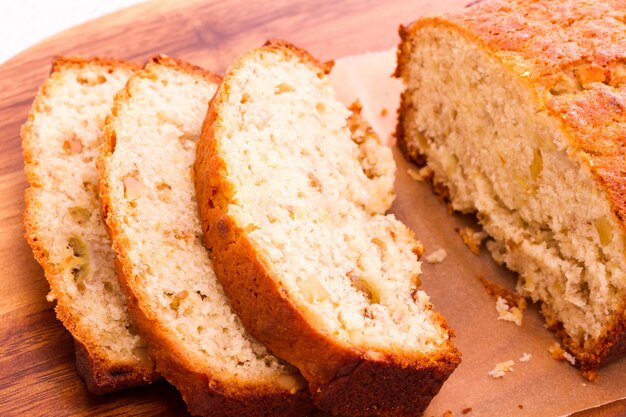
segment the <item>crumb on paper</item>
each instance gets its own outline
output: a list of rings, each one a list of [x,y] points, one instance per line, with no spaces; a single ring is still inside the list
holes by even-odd
[[[451,410],[446,410],[445,412],[444,410],[443,417],[453,417],[453,414]]]
[[[496,301],[496,310],[498,314],[498,320],[508,321],[514,323],[518,326],[522,326],[523,312],[517,305],[510,305],[508,301],[502,297],[498,297]]]
[[[477,231],[470,227],[465,227],[458,230],[458,232],[462,239],[464,243],[470,250],[474,255],[478,255],[480,251],[480,246],[483,240],[488,236],[486,232],[482,231],[483,230]]]
[[[447,254],[446,250],[442,248],[440,248],[433,252],[428,255],[424,258],[426,262],[433,264],[436,263],[440,263],[446,258]]]
[[[512,293],[507,290],[488,280],[483,276],[479,274],[478,278],[489,295],[496,300],[496,310],[498,313],[498,320],[502,320],[514,322],[516,325],[521,326],[523,317],[523,313],[527,307],[527,304],[525,298],[517,294]]]
[[[519,359],[520,362],[529,362],[532,357],[533,356],[529,353],[525,353],[525,351],[522,356]]]
[[[416,171],[416,170],[411,168],[407,169],[407,172],[410,177],[416,181],[422,182],[431,178],[433,174],[433,170],[429,167],[425,166],[423,167]]]
[[[571,364],[571,365],[575,365],[576,364],[576,360],[574,356],[568,352],[565,351],[563,355],[565,360]]]
[[[503,362],[498,363],[494,369],[488,373],[490,377],[497,378],[503,378],[507,372],[511,372],[513,371],[514,361],[512,360],[508,360]]]
[[[597,371],[595,370],[586,370],[581,372],[582,376],[587,380],[591,382],[595,382],[599,379],[599,375]]]
[[[472,407],[467,407],[463,408],[461,412],[465,415],[466,414],[470,413],[472,411]]]
[[[380,115],[381,117],[385,117],[388,113],[388,109],[385,107],[383,107],[380,112]]]
[[[575,365],[576,361],[575,357],[568,352],[563,349],[559,343],[555,343],[549,347],[548,350],[551,354],[552,358],[558,361],[568,361],[571,365]]]

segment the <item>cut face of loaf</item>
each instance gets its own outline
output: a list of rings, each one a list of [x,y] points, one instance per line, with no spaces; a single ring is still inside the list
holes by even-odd
[[[454,209],[465,212],[474,212],[493,240],[487,245],[496,260],[519,273],[518,291],[541,303],[548,326],[556,330],[583,369],[593,368],[623,355],[626,350],[626,272],[624,220],[626,212],[626,183],[623,158],[626,133],[626,38],[623,1],[594,2],[562,0],[533,2],[484,2],[457,15],[419,20],[409,28],[401,30],[402,41],[398,56],[398,73],[405,81],[398,127],[398,143],[408,158],[427,164],[434,170],[434,182],[445,186]]]
[[[231,308],[213,271],[208,253],[203,244],[193,182],[193,165],[197,141],[208,105],[220,78],[188,64],[165,57],[158,57],[133,76],[125,89],[119,93],[105,128],[105,142],[99,159],[100,181],[104,215],[110,230],[122,280],[131,302],[129,308],[139,331],[149,343],[149,353],[155,360],[158,370],[181,391],[191,413],[209,416],[304,416],[313,408],[305,382],[296,369],[273,357],[265,347],[250,337]]]
[[[123,86],[136,67],[128,63],[96,59],[90,60],[59,58],[54,62],[52,72],[35,99],[30,115],[22,130],[25,170],[30,186],[26,191],[25,229],[27,239],[37,260],[41,264],[51,289],[48,299],[57,301],[56,312],[59,319],[74,337],[77,351],[77,369],[91,392],[102,393],[126,387],[148,383],[157,378],[142,339],[136,334],[127,312],[126,301],[116,277],[110,243],[100,217],[95,160],[105,118],[112,106],[115,93]]]
[[[324,67],[304,51],[288,44],[276,43],[247,53],[233,63],[213,99],[199,146],[196,167],[196,185],[207,245],[211,248],[217,274],[240,317],[251,333],[278,355],[296,365],[307,379],[317,407],[335,414],[405,416],[420,414],[458,363],[460,358],[450,339],[450,333],[442,317],[433,310],[427,295],[418,289],[422,247],[410,230],[392,216],[381,214],[390,206],[393,181],[371,173],[375,171],[392,178],[395,167],[390,151],[377,138],[364,150],[356,133],[368,128],[359,120],[360,129],[354,129],[354,116],[336,99]]]

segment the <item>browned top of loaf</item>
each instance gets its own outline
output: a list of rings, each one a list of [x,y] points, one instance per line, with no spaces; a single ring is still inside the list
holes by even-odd
[[[492,54],[536,91],[540,108],[544,108],[560,120],[572,148],[577,151],[608,194],[616,214],[622,221],[626,222],[626,0],[507,0],[479,2],[461,12],[444,16],[419,20],[408,29],[400,28],[403,39],[425,25],[442,25],[454,28],[484,45]],[[398,73],[406,59],[400,56]]]

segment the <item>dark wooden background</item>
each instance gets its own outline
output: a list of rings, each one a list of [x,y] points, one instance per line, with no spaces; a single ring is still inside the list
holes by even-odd
[[[461,8],[469,0],[313,1],[156,1],[139,5],[82,25],[57,35],[27,50],[0,66],[0,416],[89,416],[93,415],[126,416],[186,415],[184,404],[175,390],[166,383],[100,396],[89,394],[75,372],[73,343],[69,334],[56,320],[50,303],[45,300],[48,286],[23,237],[22,223],[24,179],[19,133],[37,89],[49,72],[51,58],[57,55],[110,56],[142,62],[158,53],[165,53],[191,62],[217,72],[222,72],[233,58],[249,48],[259,46],[268,38],[283,38],[307,49],[321,59],[330,59],[346,55],[389,48],[398,43],[397,30],[399,23],[408,23],[417,16]],[[626,407],[622,402],[588,415],[621,416]]]

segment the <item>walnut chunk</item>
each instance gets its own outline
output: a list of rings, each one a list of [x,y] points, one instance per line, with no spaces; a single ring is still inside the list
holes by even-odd
[[[357,275],[356,271],[348,271],[346,275],[348,276],[352,285],[357,291],[361,292],[370,303],[375,304],[380,304],[380,291],[372,283],[361,277]]]
[[[84,207],[75,206],[68,208],[68,212],[71,218],[78,224],[84,224],[90,220],[91,216],[91,211]]]
[[[87,244],[83,239],[74,236],[69,238],[67,247],[70,252],[70,256],[67,263],[74,282],[77,288],[81,291],[85,290],[85,282],[88,278],[90,274],[89,252]]]
[[[180,306],[182,300],[183,300],[188,297],[189,294],[187,290],[183,290],[174,295],[170,304],[170,308],[174,310],[178,310]]]

